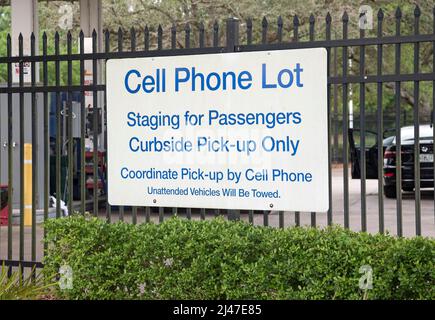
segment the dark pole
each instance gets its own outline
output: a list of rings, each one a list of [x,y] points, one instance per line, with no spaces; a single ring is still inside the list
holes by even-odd
[[[230,18],[226,20],[226,52],[230,53],[233,52],[237,51],[237,47],[239,43],[239,20],[235,18]],[[228,220],[240,220],[240,210],[228,210]]]

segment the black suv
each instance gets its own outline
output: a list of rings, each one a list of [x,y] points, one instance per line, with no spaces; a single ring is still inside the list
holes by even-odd
[[[433,129],[432,125],[420,125],[419,129],[420,133],[420,151],[419,155],[420,165],[420,188],[430,188],[434,187],[433,160]],[[414,126],[409,126],[401,128],[401,150],[402,172],[402,190],[407,191],[413,191],[415,186],[414,177]],[[396,141],[395,136],[389,136],[383,139],[383,177],[384,193],[387,198],[396,198]],[[377,153],[378,147],[376,143],[376,133],[370,131],[366,131],[366,179],[378,179],[378,164]],[[349,138],[352,168],[352,179],[360,179],[360,146],[356,145],[355,141],[360,141],[354,137],[360,132],[356,129],[349,129]]]

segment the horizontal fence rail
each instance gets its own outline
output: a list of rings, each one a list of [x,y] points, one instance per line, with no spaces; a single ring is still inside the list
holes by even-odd
[[[413,14],[412,34],[402,34],[402,13],[399,8],[395,13],[394,35],[384,35],[384,14],[381,9],[377,15],[376,36],[368,36],[362,28],[354,38],[349,38],[349,16],[344,12],[341,21],[333,21],[329,12],[322,23],[323,32],[316,32],[316,19],[312,14],[307,22],[308,33],[301,36],[301,23],[297,15],[291,22],[290,40],[284,40],[289,35],[280,16],[273,27],[265,17],[258,30],[252,19],[245,21],[242,28],[238,19],[228,19],[224,28],[216,21],[208,31],[202,22],[194,29],[187,23],[182,31],[173,26],[169,29],[163,28],[125,31],[120,28],[114,35],[107,30],[99,36],[95,30],[90,36],[93,47],[85,52],[85,35],[81,31],[76,42],[70,31],[64,39],[58,32],[51,39],[46,33],[42,35],[42,54],[36,54],[35,35],[31,35],[29,56],[24,53],[24,39],[7,38],[7,55],[0,57],[0,65],[6,65],[5,84],[0,86],[0,139],[0,185],[6,185],[8,213],[7,225],[0,228],[0,262],[12,267],[42,267],[40,260],[46,247],[39,244],[46,232],[36,223],[38,212],[42,212],[42,221],[76,211],[82,214],[88,212],[109,221],[161,222],[169,216],[178,215],[191,219],[204,219],[224,214],[234,220],[245,219],[250,223],[283,228],[290,225],[328,226],[336,223],[361,231],[390,232],[400,236],[404,236],[404,223],[414,222],[412,235],[434,234],[435,204],[433,185],[429,195],[433,197],[432,218],[423,224],[422,207],[421,172],[428,169],[433,182],[435,166],[420,163],[420,124],[431,122],[435,103],[435,21],[431,33],[420,34],[420,10],[417,6]],[[189,208],[111,207],[107,201],[107,181],[104,176],[107,165],[106,99],[105,60],[114,59],[224,53],[238,53],[268,50],[299,49],[304,48],[326,48],[328,55],[329,202],[330,207],[327,213],[284,212],[194,209]],[[395,158],[396,198],[393,211],[394,226],[387,226],[383,179],[384,156],[383,141],[386,129],[390,129],[390,136],[396,136]],[[412,169],[415,187],[412,191],[415,204],[410,215],[403,206],[402,179],[406,159],[401,142],[401,128],[405,125],[413,126],[414,139]],[[368,202],[368,176],[373,174],[367,162],[372,145],[377,145],[374,171],[377,176],[375,209]],[[25,198],[25,165],[30,160],[26,156],[25,144],[31,142],[32,182],[31,205]],[[359,159],[359,176],[357,199],[352,198],[351,191],[356,159]],[[30,204],[33,225],[29,230],[24,224],[25,212]],[[432,51],[424,63],[420,57],[425,45]],[[401,62],[411,59],[412,70],[405,70]],[[370,215],[374,210],[377,225],[372,228]],[[31,74],[30,82],[25,81],[25,64]],[[412,47],[412,54],[405,57],[403,53],[406,46]],[[12,55],[13,41],[17,43],[18,55]],[[338,197],[332,183],[339,179]],[[361,132],[354,142],[348,135]],[[75,117],[79,117],[78,132],[75,128]],[[429,98],[422,93],[423,89],[433,95]],[[394,61],[387,71],[387,59]],[[356,217],[353,201],[358,201]],[[102,48],[97,48],[100,37],[102,41]],[[274,34],[273,42],[269,41],[270,33]],[[369,136],[370,131],[376,136],[372,140]],[[79,53],[73,49],[79,43]],[[431,151],[435,149],[432,136]],[[18,71],[18,80],[12,76]],[[85,73],[92,70],[91,78]]]

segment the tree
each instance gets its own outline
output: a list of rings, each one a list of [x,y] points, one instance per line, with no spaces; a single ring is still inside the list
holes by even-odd
[[[326,0],[322,1],[308,0],[148,0],[103,0],[103,19],[104,27],[110,34],[110,50],[117,50],[117,38],[119,30],[123,33],[124,49],[129,50],[131,39],[131,30],[134,29],[137,50],[144,50],[144,30],[149,29],[150,50],[157,47],[158,25],[162,28],[162,48],[171,48],[171,30],[175,29],[177,33],[176,47],[184,48],[184,33],[187,25],[191,31],[191,47],[199,46],[199,29],[204,26],[206,47],[213,45],[213,28],[216,22],[219,26],[219,44],[224,46],[225,36],[225,18],[234,17],[240,19],[240,43],[246,43],[247,20],[251,19],[253,27],[252,43],[261,43],[263,16],[267,19],[267,27],[266,42],[271,43],[277,42],[278,17],[282,18],[283,41],[294,41],[295,20],[298,24],[298,41],[306,41],[309,37],[310,15],[314,17],[316,39],[325,39],[325,19],[328,11],[332,17],[331,29],[332,39],[342,37],[342,16],[345,10],[349,17],[349,38],[361,37],[358,25],[360,4],[369,4],[373,10],[374,28],[365,32],[366,37],[376,37],[377,25],[377,10],[382,8],[384,15],[383,22],[384,36],[395,35],[395,12],[398,5],[402,10],[401,34],[413,34],[415,4],[420,7],[420,33],[426,34],[433,33],[433,1],[425,0],[417,0],[413,2],[398,0],[393,1],[383,0],[356,3],[348,0]],[[39,1],[40,37],[43,31],[47,32],[49,43],[48,49],[50,53],[54,52],[53,38],[54,32],[58,31],[61,39],[61,52],[66,52],[66,30],[61,29],[58,22],[62,14],[60,8],[64,5],[71,5],[73,13],[72,33],[74,42],[73,49],[77,53],[77,41],[79,30],[79,6],[77,2],[63,1]],[[433,72],[433,47],[431,43],[420,44],[421,72]],[[401,73],[412,73],[414,61],[413,44],[402,45]],[[431,109],[432,83],[421,83],[420,104],[423,114],[427,116]],[[383,73],[394,74],[394,45],[383,45]],[[365,51],[365,74],[376,74],[376,62],[377,50],[376,46],[366,46]],[[0,19],[0,33],[1,55],[5,54],[5,44],[10,16],[8,7],[3,7],[1,12],[5,13]],[[411,109],[414,104],[413,83],[403,83],[400,94],[405,108]],[[374,85],[366,85],[366,112],[375,112],[377,95]],[[383,102],[386,110],[394,111],[394,83],[386,83]],[[353,61],[352,68],[348,71],[352,74],[359,74],[359,47],[349,47],[349,56]],[[61,63],[62,83],[66,83],[66,63]],[[74,83],[78,81],[78,63],[74,63]],[[5,81],[5,65],[0,67],[0,80]],[[53,81],[54,63],[49,63],[50,81]],[[358,102],[360,96],[355,84],[353,100]],[[340,47],[337,51],[339,63],[342,61],[342,51]],[[355,113],[359,111],[359,102],[356,105]],[[341,62],[337,71],[341,74]],[[337,97],[341,106],[341,94]],[[298,19],[294,20],[297,13]]]

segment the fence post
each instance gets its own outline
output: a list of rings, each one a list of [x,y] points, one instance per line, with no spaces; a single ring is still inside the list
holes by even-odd
[[[233,52],[237,51],[237,47],[239,43],[239,20],[235,18],[228,18],[226,21],[226,48],[227,52]],[[228,210],[228,220],[240,220],[240,210]]]
[[[237,51],[237,48],[236,48],[239,44],[239,20],[236,18],[228,18],[226,21],[226,42],[227,52],[233,52]]]

